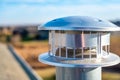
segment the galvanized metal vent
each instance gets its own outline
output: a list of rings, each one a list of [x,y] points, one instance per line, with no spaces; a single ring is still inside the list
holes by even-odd
[[[49,36],[49,41],[50,47],[49,54],[56,57],[63,58],[78,58],[82,59],[87,58],[89,59],[94,58],[100,58],[108,56],[109,52],[109,47],[110,43],[109,41],[110,37],[110,33],[106,32],[99,32],[77,31],[62,31],[56,30],[58,31],[50,31]]]
[[[56,66],[67,67],[80,67],[84,68],[89,67],[98,67],[109,66],[114,65],[120,62],[120,58],[117,55],[110,53],[110,32],[113,31],[120,31],[120,28],[117,26],[113,24],[108,21],[103,20],[86,16],[69,16],[71,17],[66,17],[55,19],[51,21],[48,22],[42,26],[38,26],[40,27],[37,29],[44,30],[49,30],[49,52],[48,52],[45,54],[40,55],[40,61],[44,63]]]
[[[39,58],[40,61],[46,64],[48,64],[56,66],[56,80],[101,80],[101,67],[109,66],[117,64],[120,62],[120,58],[117,55],[110,52],[110,32],[113,31],[120,31],[120,28],[113,24],[107,21],[101,20],[102,19],[93,18],[85,16],[69,16],[71,17],[66,17],[55,19],[51,21],[50,21],[41,27],[38,28],[41,30],[49,30],[49,52],[40,55]]]

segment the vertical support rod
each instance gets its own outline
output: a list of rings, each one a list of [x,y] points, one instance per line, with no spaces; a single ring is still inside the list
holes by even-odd
[[[89,50],[89,55],[90,61],[92,57],[91,48],[91,47],[89,47],[90,52]],[[91,33],[90,31],[90,35],[91,37]]]
[[[52,44],[51,39],[51,31],[49,31],[49,44],[48,42],[49,48],[48,46],[49,52],[49,56],[51,54],[52,50],[51,42]]]
[[[110,45],[107,45],[107,52],[109,55],[110,49]]]
[[[82,60],[84,57],[84,50],[82,46]]]
[[[107,52],[105,55],[108,55],[108,49],[108,45],[105,45],[105,52]]]
[[[101,67],[91,68],[76,68],[62,67],[57,67],[56,70],[56,80],[101,80]]]
[[[76,51],[75,42],[74,42],[73,53],[73,58],[76,58]],[[72,37],[73,41],[76,41],[75,40],[75,36]]]
[[[68,49],[66,45],[65,51],[66,49],[65,53],[66,51],[66,58],[68,58]],[[67,35],[67,32],[66,33]]]
[[[81,39],[82,45],[82,60],[84,57],[84,32],[82,31],[81,37],[82,41]]]
[[[101,33],[100,32],[96,33],[98,34],[97,41],[97,58],[100,58],[101,56],[102,49],[101,40]]]
[[[51,46],[52,50],[52,55],[55,55],[55,31],[50,32],[52,33],[52,42]]]
[[[75,48],[74,46],[73,53],[73,58],[75,58],[75,52],[76,54]]]
[[[89,51],[90,50],[89,52],[90,56],[89,54],[90,61],[92,57],[91,48],[91,47],[89,47]]]
[[[68,51],[66,46],[66,58],[68,58]]]
[[[61,49],[62,43],[61,45],[62,36],[61,33],[59,30],[59,34],[60,37],[61,36],[60,38],[59,36],[59,56],[60,58],[61,56]]]

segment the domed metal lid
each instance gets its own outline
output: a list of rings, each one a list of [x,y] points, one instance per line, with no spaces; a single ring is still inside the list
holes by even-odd
[[[42,26],[39,26],[38,29],[41,30],[72,30],[87,31],[120,31],[120,27],[117,26],[108,21],[103,20],[99,19],[86,16],[70,16],[68,17],[58,18],[48,22]]]

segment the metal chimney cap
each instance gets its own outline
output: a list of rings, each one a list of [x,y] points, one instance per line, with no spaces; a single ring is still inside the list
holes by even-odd
[[[38,30],[72,30],[87,31],[120,31],[120,27],[119,27],[108,21],[103,20],[96,18],[94,18],[86,16],[68,16],[70,17],[66,17],[58,18],[48,22],[42,26],[38,26]]]

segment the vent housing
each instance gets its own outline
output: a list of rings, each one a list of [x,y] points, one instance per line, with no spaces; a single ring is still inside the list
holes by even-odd
[[[49,30],[49,49],[48,53],[40,55],[39,60],[43,62],[44,63],[56,66],[69,67],[90,67],[109,66],[117,64],[120,60],[119,56],[116,55],[112,53],[110,53],[110,32],[115,31],[120,31],[120,28],[113,24],[107,21],[99,19],[86,16],[68,16],[70,17],[65,17],[52,20],[43,25],[38,27],[39,30]]]

